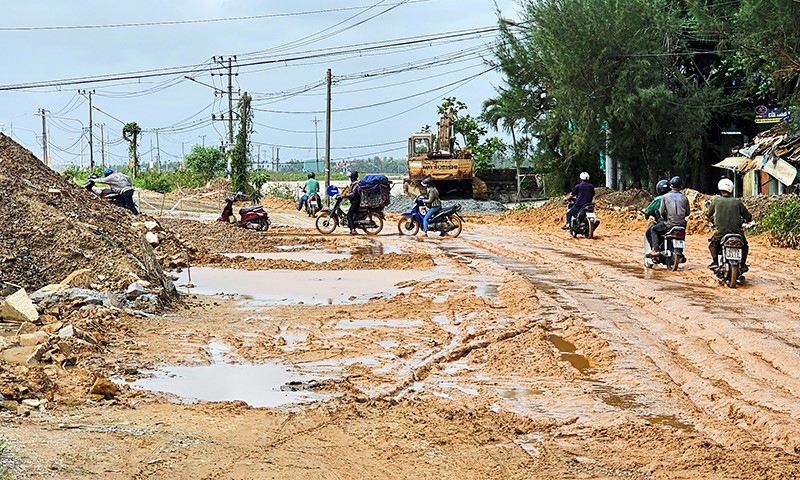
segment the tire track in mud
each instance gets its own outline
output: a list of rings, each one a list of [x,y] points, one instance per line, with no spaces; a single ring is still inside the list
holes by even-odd
[[[773,305],[730,307],[715,297],[713,289],[700,287],[702,294],[694,296],[695,285],[676,285],[674,276],[652,275],[648,282],[642,281],[644,269],[603,256],[587,255],[581,246],[574,252],[548,244],[522,242],[519,238],[494,234],[462,239],[468,246],[451,246],[448,255],[484,260],[525,276],[539,289],[543,304],[554,303],[567,312],[577,309],[589,325],[619,353],[615,368],[641,378],[668,379],[661,387],[668,391],[677,386],[683,395],[659,400],[678,403],[695,424],[720,443],[758,441],[793,452],[800,449],[797,397],[800,393],[800,381],[791,366],[800,363],[800,354],[794,340],[797,330]],[[537,265],[523,258],[536,255]],[[772,316],[771,322],[761,322],[765,315]],[[584,281],[583,272],[593,280]]]

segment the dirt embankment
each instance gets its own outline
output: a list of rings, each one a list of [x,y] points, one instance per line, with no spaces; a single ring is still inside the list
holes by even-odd
[[[5,135],[0,134],[0,249],[0,282],[13,284],[31,291],[51,283],[58,283],[75,270],[86,268],[92,269],[106,285],[112,288],[124,288],[131,281],[130,272],[155,285],[162,285],[162,270],[151,247],[141,234],[130,228],[135,218],[126,211],[103,201],[50,169],[32,154]]]

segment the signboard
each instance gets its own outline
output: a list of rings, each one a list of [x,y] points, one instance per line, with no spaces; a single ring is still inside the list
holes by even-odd
[[[789,112],[783,109],[779,108],[767,107],[763,105],[760,105],[755,108],[755,123],[759,124],[762,123],[777,123],[789,116]]]
[[[335,185],[331,185],[326,189],[326,193],[328,197],[334,197],[339,194],[339,190],[337,186]]]

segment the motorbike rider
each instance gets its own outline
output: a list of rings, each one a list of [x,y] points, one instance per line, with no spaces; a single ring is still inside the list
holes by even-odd
[[[573,206],[569,208],[566,214],[566,224],[560,228],[567,231],[573,217],[579,213],[583,207],[593,202],[595,191],[594,186],[589,181],[590,175],[586,172],[582,172],[579,177],[581,181],[575,185],[571,193],[564,199],[568,201],[574,200]]]
[[[678,175],[671,178],[669,184],[671,190],[662,196],[659,210],[660,216],[665,220],[654,225],[650,256],[655,257],[661,253],[655,249],[661,244],[661,237],[670,229],[675,226],[686,227],[686,218],[690,211],[689,199],[680,191],[683,187],[683,180]],[[681,257],[681,262],[685,262],[685,257]]]
[[[129,209],[135,216],[139,214],[133,199],[134,191],[130,177],[120,172],[114,172],[112,168],[106,168],[103,172],[103,177],[95,180],[95,183],[107,184],[113,192],[121,196],[124,202],[125,208]]]
[[[423,203],[429,208],[423,218],[422,230],[427,238],[428,226],[429,220],[439,211],[441,210],[442,205],[438,191],[429,177],[422,180],[421,185],[427,189],[427,197],[423,199]]]
[[[652,250],[656,249],[660,246],[656,243],[659,239],[659,234],[654,231],[655,227],[660,224],[663,224],[664,219],[662,218],[659,210],[663,195],[670,191],[669,182],[666,180],[660,180],[656,185],[656,193],[657,195],[650,204],[642,211],[646,218],[653,217],[654,223],[650,225],[646,231],[645,236]],[[659,226],[658,229],[665,231],[663,227]]]
[[[344,197],[350,200],[350,206],[347,212],[347,220],[350,227],[350,234],[356,236],[357,232],[354,227],[356,223],[356,216],[360,207],[361,195],[358,179],[358,171],[351,171],[348,177],[351,182]]]
[[[302,210],[304,205],[310,198],[319,193],[319,182],[315,178],[315,172],[308,172],[307,176],[308,178],[301,190],[305,193],[300,197],[297,208],[298,211]]]
[[[735,233],[741,236],[743,243],[741,265],[741,273],[747,272],[748,268],[746,263],[749,247],[743,228],[743,222],[751,222],[753,217],[741,200],[732,196],[734,185],[730,179],[724,178],[718,184],[719,196],[715,196],[709,203],[706,215],[712,222],[715,228],[714,234],[709,240],[709,249],[712,259],[709,268],[713,270],[718,268],[717,261],[720,245],[720,241],[726,234]]]

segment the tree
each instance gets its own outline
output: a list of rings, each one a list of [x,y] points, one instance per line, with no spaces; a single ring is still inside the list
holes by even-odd
[[[213,178],[225,173],[226,165],[226,160],[224,154],[216,147],[194,145],[189,154],[185,156],[185,162],[188,169],[198,174],[207,182]]]
[[[257,197],[260,192],[255,192],[248,182],[248,158],[250,155],[250,137],[254,133],[253,120],[253,112],[251,108],[251,96],[245,92],[238,101],[237,108],[240,122],[239,126],[239,130],[236,136],[236,143],[231,154],[231,171],[232,187],[234,191],[241,191],[253,197]]]
[[[123,138],[129,145],[129,165],[133,177],[135,178],[139,169],[138,144],[138,138],[141,133],[141,129],[136,122],[129,122],[123,126],[122,133]]]

